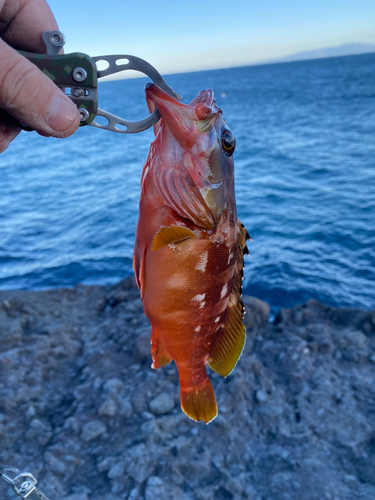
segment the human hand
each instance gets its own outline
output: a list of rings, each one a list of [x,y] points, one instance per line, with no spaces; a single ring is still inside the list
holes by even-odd
[[[45,53],[46,49],[41,37],[42,31],[58,29],[57,24],[46,0],[0,0],[0,153],[4,151],[21,130],[17,123],[16,119],[34,129],[41,135],[63,138],[72,135],[78,127],[80,122],[79,112],[73,102],[45,75],[33,64],[16,51],[21,50],[37,53]]]

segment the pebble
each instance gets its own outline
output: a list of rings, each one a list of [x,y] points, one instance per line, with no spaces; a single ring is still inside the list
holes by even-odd
[[[36,440],[41,446],[45,446],[50,440],[53,434],[52,429],[50,425],[38,419],[33,419],[30,423],[29,429],[27,430],[25,435],[27,439],[31,441]]]
[[[142,362],[151,357],[150,336],[152,335],[148,332],[146,332],[138,337],[137,342],[137,356],[138,360]]]
[[[108,392],[117,394],[121,392],[123,390],[124,386],[123,382],[119,379],[117,378],[113,378],[104,383],[103,388],[104,390]]]
[[[170,412],[175,406],[174,398],[173,398],[166,393],[161,393],[149,403],[149,408],[152,413],[156,415],[162,415]]]
[[[47,451],[44,455],[46,461],[49,465],[51,469],[54,473],[59,474],[61,475],[65,473],[66,469],[66,467],[64,463],[60,460],[55,457],[52,453],[48,452]]]
[[[118,406],[116,402],[111,398],[109,398],[100,406],[98,411],[99,415],[104,416],[114,417],[118,410]]]
[[[88,497],[87,493],[82,493],[78,494],[74,494],[67,497],[65,497],[61,500],[88,500]]]
[[[93,440],[97,438],[105,432],[106,432],[106,426],[101,422],[97,420],[93,420],[85,424],[83,427],[81,436],[84,441],[88,442]]]
[[[125,464],[123,461],[116,461],[111,467],[107,475],[108,475],[108,478],[111,479],[122,476],[124,474]]]
[[[268,397],[267,393],[261,389],[258,389],[256,392],[256,397],[257,401],[262,403],[263,402],[267,401]]]
[[[133,407],[130,401],[126,398],[120,401],[120,408],[119,410],[120,414],[126,418],[131,418],[134,412]]]
[[[146,485],[145,492],[145,500],[156,500],[160,499],[167,500],[183,500],[189,498],[184,495],[183,491],[179,487],[169,483],[164,482],[163,480],[156,476],[151,476],[148,480]]]
[[[34,416],[35,416],[36,412],[34,407],[33,406],[29,406],[29,407],[26,412],[25,415],[30,421]]]
[[[268,499],[299,500],[312,497],[323,500],[326,491],[331,492],[331,499],[375,499],[375,489],[372,485],[375,455],[371,440],[375,432],[371,395],[375,378],[374,337],[365,338],[353,333],[374,313],[363,311],[354,328],[347,320],[338,323],[332,317],[341,311],[313,302],[284,311],[278,325],[266,324],[266,308],[259,313],[257,301],[247,299],[248,342],[233,374],[225,380],[209,373],[218,403],[219,417],[207,426],[192,421],[178,408],[178,375],[174,364],[156,371],[149,368],[149,325],[142,312],[138,289],[128,288],[129,296],[104,315],[104,307],[94,309],[101,300],[104,304],[111,287],[83,287],[77,289],[36,292],[0,292],[0,305],[6,297],[10,302],[12,315],[0,307],[0,426],[0,462],[27,468],[38,479],[41,491],[52,500],[207,500]],[[8,335],[12,331],[33,312],[32,335]],[[0,479],[0,499],[14,499],[14,492]],[[54,359],[54,349],[62,344],[68,347],[59,360]],[[294,315],[303,310],[303,327],[295,324]],[[335,361],[334,352],[344,353],[345,363]],[[298,366],[290,361],[295,352],[300,353]],[[345,454],[345,471],[354,474],[345,476],[341,465]],[[78,339],[81,347],[77,349],[71,342]],[[323,409],[324,413],[319,419],[316,412]],[[129,299],[135,303],[127,310]],[[323,340],[329,348],[321,349]],[[364,361],[352,365],[356,358]],[[282,360],[279,353],[287,353]],[[260,340],[253,345],[256,335]],[[308,356],[302,355],[309,348]]]

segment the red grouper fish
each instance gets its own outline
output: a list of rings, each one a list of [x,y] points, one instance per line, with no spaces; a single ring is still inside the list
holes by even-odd
[[[217,416],[217,405],[211,382],[206,372],[206,363],[214,371],[225,377],[233,370],[242,352],[245,341],[245,329],[242,321],[244,311],[241,295],[243,271],[243,254],[248,253],[245,240],[250,237],[237,217],[234,188],[234,168],[232,156],[235,148],[235,140],[223,117],[221,109],[217,107],[212,90],[202,90],[189,105],[182,104],[153,84],[147,84],[146,98],[151,111],[156,106],[163,117],[154,128],[156,137],[152,144],[142,175],[140,204],[133,265],[145,312],[152,325],[151,350],[154,368],[162,367],[175,360],[179,375],[181,408],[190,418],[208,423]]]

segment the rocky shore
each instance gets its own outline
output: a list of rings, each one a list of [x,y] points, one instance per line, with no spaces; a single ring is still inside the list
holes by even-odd
[[[375,312],[327,307],[315,301],[280,311],[273,323],[268,323],[269,307],[253,297],[245,297],[247,337],[245,350],[235,370],[227,379],[211,374],[219,408],[219,417],[208,426],[191,421],[180,410],[177,372],[173,364],[156,371],[150,368],[150,328],[132,277],[112,287],[86,286],[37,292],[16,291],[0,292],[0,461],[37,475],[39,489],[51,500],[215,500],[238,499],[267,500],[375,500]],[[16,499],[13,490],[0,478],[0,500]]]

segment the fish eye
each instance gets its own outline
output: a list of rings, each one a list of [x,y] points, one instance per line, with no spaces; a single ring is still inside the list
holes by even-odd
[[[225,129],[222,134],[221,139],[222,148],[227,156],[231,156],[233,153],[235,149],[235,138],[232,132],[227,129]]]

